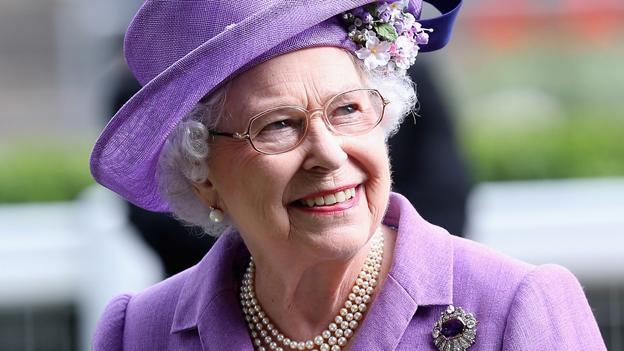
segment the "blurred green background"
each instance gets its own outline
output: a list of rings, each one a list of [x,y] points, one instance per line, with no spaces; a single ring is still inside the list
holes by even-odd
[[[624,175],[624,53],[623,40],[608,47],[587,47],[580,51],[569,42],[554,48],[536,44],[531,50],[508,52],[502,55],[480,57],[479,69],[465,75],[468,87],[463,87],[463,102],[458,105],[467,107],[460,110],[459,132],[475,181],[491,181],[616,176]]]
[[[0,149],[0,185],[0,202],[8,203],[62,201],[74,199],[83,189],[94,183],[89,173],[88,162],[90,147],[88,143],[66,144],[61,142],[33,140],[29,142],[25,140],[6,145]]]

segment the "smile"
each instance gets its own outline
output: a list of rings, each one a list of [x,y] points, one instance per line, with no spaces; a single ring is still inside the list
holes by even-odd
[[[333,193],[326,194],[322,196],[313,196],[299,200],[300,205],[307,207],[314,207],[329,206],[341,203],[346,202],[356,196],[356,186],[340,190]]]

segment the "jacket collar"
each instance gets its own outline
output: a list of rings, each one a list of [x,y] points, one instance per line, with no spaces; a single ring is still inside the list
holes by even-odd
[[[388,210],[383,223],[398,230],[394,253],[393,262],[389,274],[358,331],[351,346],[352,350],[394,350],[415,314],[419,306],[440,305],[451,304],[453,295],[453,251],[452,238],[445,230],[430,224],[420,217],[409,201],[399,194],[391,194]]]
[[[452,238],[447,231],[424,220],[416,211],[408,200],[400,194],[392,193],[384,223],[391,227],[398,228],[394,256],[394,261],[389,273],[418,305],[443,305],[452,303],[453,291],[453,263],[454,251]]]
[[[393,262],[387,279],[369,311],[372,318],[365,318],[352,349],[359,345],[395,345],[419,306],[452,304],[453,290],[453,245],[451,236],[443,229],[430,224],[422,219],[406,198],[392,192],[384,224],[398,229]],[[208,342],[214,344],[216,340],[226,340],[233,349],[252,349],[243,315],[240,310],[237,295],[237,286],[250,256],[237,231],[229,231],[221,236],[210,251],[198,265],[192,268],[182,290],[176,307],[171,334],[197,327],[205,349]],[[367,335],[378,340],[367,339]],[[386,323],[389,318],[394,323]]]

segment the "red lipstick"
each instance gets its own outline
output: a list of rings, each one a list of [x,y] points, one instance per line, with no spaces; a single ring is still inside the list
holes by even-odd
[[[307,196],[306,199],[314,197],[318,197],[330,194],[336,193],[336,192],[351,188],[355,188],[355,196],[347,200],[342,202],[329,205],[317,206],[309,207],[304,205],[300,206],[295,206],[295,208],[304,212],[315,214],[324,215],[329,215],[345,211],[356,206],[358,204],[361,194],[360,190],[361,186],[350,185],[333,190],[320,192],[313,195]]]

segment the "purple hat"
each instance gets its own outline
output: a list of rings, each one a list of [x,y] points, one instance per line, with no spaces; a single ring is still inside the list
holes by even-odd
[[[96,142],[91,157],[91,172],[96,181],[119,194],[136,205],[152,211],[168,212],[169,206],[159,193],[156,173],[159,156],[168,135],[189,111],[205,96],[236,75],[276,56],[308,47],[331,46],[354,50],[356,45],[348,38],[346,30],[338,15],[371,2],[370,0],[315,1],[309,0],[254,0],[242,1],[220,0],[147,0],[133,19],[125,36],[125,54],[128,65],[143,88],[122,107],[108,124]],[[443,47],[449,40],[452,26],[462,0],[437,0],[430,2],[443,13],[440,17],[419,21],[425,27],[434,29],[428,44],[421,47],[421,51],[431,51]],[[416,18],[420,17],[423,0],[410,0],[409,7]]]

